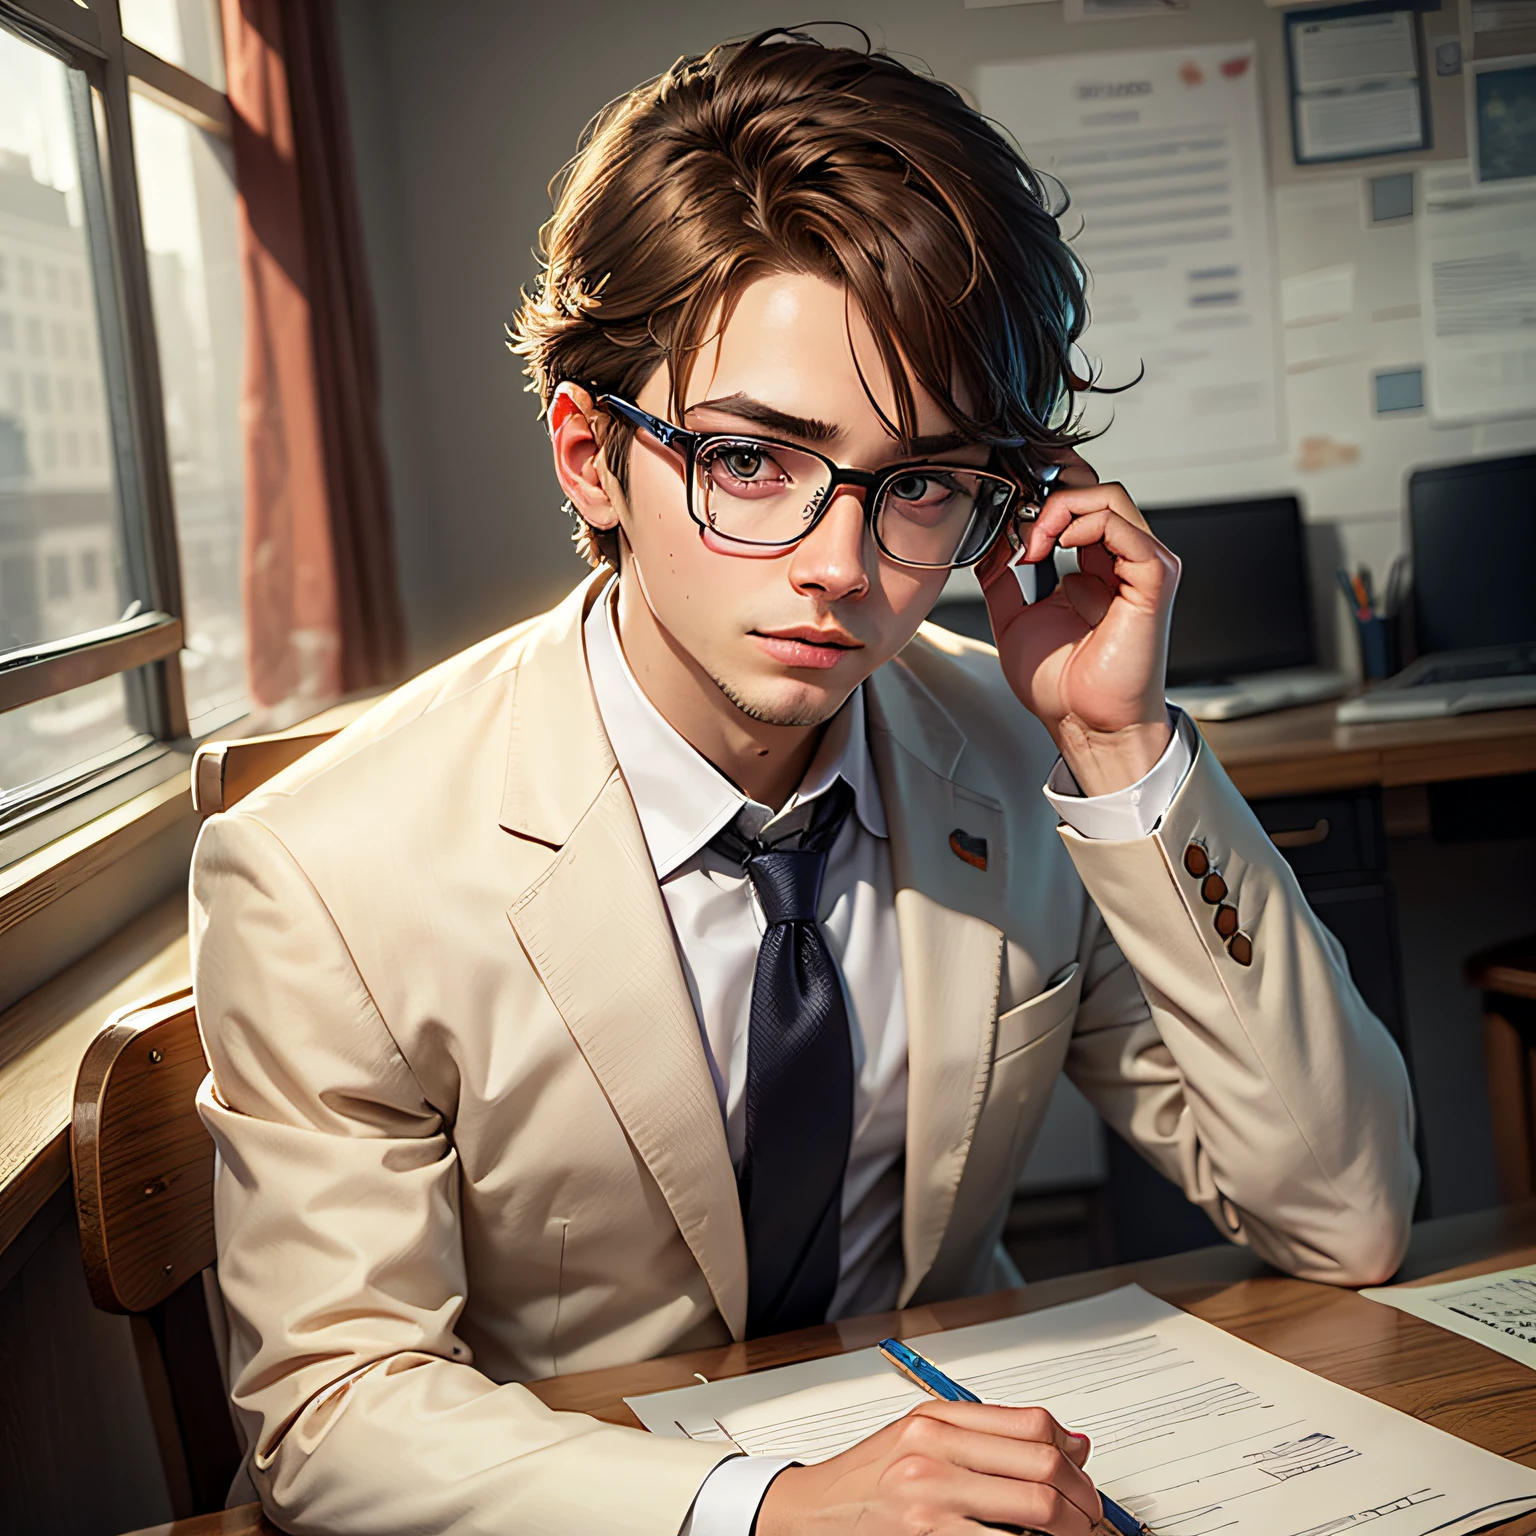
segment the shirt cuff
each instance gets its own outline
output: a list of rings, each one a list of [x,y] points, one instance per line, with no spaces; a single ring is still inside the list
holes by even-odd
[[[1087,839],[1130,840],[1148,836],[1168,809],[1193,763],[1198,741],[1194,725],[1185,712],[1170,705],[1169,714],[1173,732],[1163,754],[1142,779],[1127,788],[1099,796],[1085,797],[1064,760],[1058,757],[1043,792],[1062,820]]]
[[[798,1463],[788,1459],[742,1455],[720,1462],[705,1479],[678,1536],[751,1536],[761,1502],[773,1480],[785,1469]]]

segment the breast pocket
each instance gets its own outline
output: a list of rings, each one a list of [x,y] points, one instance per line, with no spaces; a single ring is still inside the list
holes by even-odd
[[[996,1062],[1030,1045],[1075,1016],[1081,993],[1081,965],[1075,961],[1046,990],[998,1016],[995,1033],[993,1057]]]

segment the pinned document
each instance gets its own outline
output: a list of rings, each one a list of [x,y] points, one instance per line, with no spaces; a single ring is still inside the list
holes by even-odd
[[[1087,425],[1109,428],[1103,450],[1120,479],[1141,469],[1247,459],[1279,449],[1282,439],[1265,156],[1261,137],[1255,44],[1238,42],[1097,52],[982,65],[977,78],[981,107],[1014,135],[1033,164],[1058,178],[1072,198],[1064,226],[1093,278],[1092,311],[1082,350],[1102,364],[1104,385],[1124,385],[1145,368],[1143,382],[1125,393],[1087,399]]]
[[[989,1403],[1041,1406],[1094,1443],[1087,1469],[1095,1484],[1161,1536],[1339,1536],[1369,1523],[1375,1536],[1462,1536],[1536,1509],[1536,1473],[1308,1373],[1130,1286],[1099,1297],[993,1323],[923,1336],[925,1356]],[[733,1442],[750,1454],[785,1456],[809,1463],[827,1460],[904,1415],[926,1397],[901,1383],[873,1348],[740,1377],[626,1400],[647,1428],[664,1435]]]

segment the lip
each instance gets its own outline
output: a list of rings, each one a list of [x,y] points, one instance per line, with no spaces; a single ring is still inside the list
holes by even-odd
[[[818,629],[812,626],[794,626],[775,631],[752,630],[751,636],[769,656],[786,666],[805,669],[825,670],[836,666],[843,657],[862,647],[861,643],[841,629]]]

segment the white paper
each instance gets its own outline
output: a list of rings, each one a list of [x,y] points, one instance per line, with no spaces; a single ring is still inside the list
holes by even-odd
[[[1374,1287],[1360,1292],[1361,1296],[1396,1308],[1482,1344],[1536,1369],[1536,1264],[1466,1279],[1427,1286]]]
[[[1407,151],[1420,148],[1423,137],[1419,84],[1414,80],[1359,90],[1299,97],[1296,102],[1299,148],[1304,162],[1357,157],[1395,151]]]
[[[1536,188],[1474,187],[1469,168],[1463,163],[1423,171],[1424,210],[1418,224],[1428,407],[1436,424],[1464,423],[1536,413]]]
[[[1094,1442],[1087,1469],[1098,1486],[1163,1536],[1335,1536],[1369,1522],[1374,1536],[1456,1536],[1536,1508],[1536,1473],[1308,1373],[1132,1287],[1018,1318],[926,1336],[916,1344],[935,1363],[991,1403],[1041,1406]],[[922,1399],[872,1349],[626,1401],[648,1429],[661,1434],[735,1443],[748,1452],[823,1461],[906,1413]]]
[[[1265,164],[1260,133],[1254,44],[1241,43],[1104,52],[982,66],[978,78],[981,107],[1014,134],[1033,164],[1061,179],[1073,201],[1062,223],[1091,276],[1091,323],[1081,343],[1087,356],[1100,360],[1105,385],[1128,383],[1144,364],[1145,378],[1124,394],[1088,398],[1086,421],[1093,428],[1111,424],[1093,460],[1109,478],[1126,479],[1140,469],[1252,458],[1279,448],[1282,439]]]
[[[1088,21],[1111,21],[1150,16],[1182,14],[1188,11],[1190,0],[1063,0],[1064,19],[1070,24]]]
[[[1412,10],[1318,19],[1296,23],[1291,31],[1295,87],[1302,92],[1342,88],[1416,72]]]
[[[1303,273],[1281,280],[1282,321],[1287,326],[1305,325],[1349,315],[1355,307],[1355,267],[1353,263],[1344,263]]]

